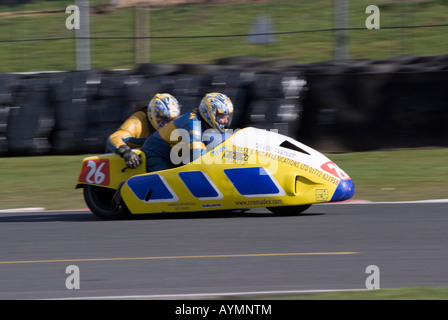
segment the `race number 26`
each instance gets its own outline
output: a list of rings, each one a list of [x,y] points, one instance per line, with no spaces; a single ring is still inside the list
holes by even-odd
[[[109,176],[109,159],[98,159],[96,160],[91,160],[84,162],[79,179],[79,182],[101,185],[109,185],[110,181]]]
[[[350,178],[347,174],[334,163],[331,161],[329,161],[322,165],[321,168],[322,169],[327,172],[337,177],[342,180],[349,180]]]

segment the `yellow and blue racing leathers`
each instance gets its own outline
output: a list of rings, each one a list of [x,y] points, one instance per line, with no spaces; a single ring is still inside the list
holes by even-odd
[[[171,157],[179,157],[179,153],[175,152],[171,153],[172,148],[179,143],[183,143],[185,148],[179,148],[179,150],[189,150],[189,155],[181,155],[183,164],[193,161],[202,155],[207,152],[206,146],[202,139],[203,132],[209,127],[198,113],[198,109],[194,109],[169,123],[148,138],[141,149],[146,154],[146,168],[148,172],[163,170],[175,167],[179,162],[172,159]]]
[[[111,134],[108,138],[106,144],[106,153],[118,153],[118,148],[123,145],[127,145],[131,148],[140,148],[144,143],[148,137],[152,135],[156,131],[150,123],[148,119],[147,115],[145,111],[137,111],[132,115],[120,126],[118,130]]]

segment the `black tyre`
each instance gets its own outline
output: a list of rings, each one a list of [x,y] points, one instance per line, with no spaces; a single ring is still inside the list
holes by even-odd
[[[105,220],[122,219],[128,217],[129,212],[125,206],[123,205],[118,208],[114,205],[113,201],[116,190],[112,189],[89,185],[86,185],[83,190],[85,202],[94,215],[100,218]]]
[[[273,207],[267,207],[268,211],[269,210],[276,215],[281,216],[290,216],[297,215],[303,212],[308,209],[311,205],[312,204],[308,205],[301,205],[293,206]]]

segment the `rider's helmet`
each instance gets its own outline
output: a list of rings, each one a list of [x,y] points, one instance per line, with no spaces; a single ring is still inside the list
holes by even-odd
[[[149,121],[156,130],[158,130],[171,121],[179,116],[180,112],[180,107],[178,101],[171,94],[164,93],[160,94],[156,94],[151,100],[148,105],[147,113]]]
[[[230,126],[232,120],[233,114],[233,105],[230,99],[225,95],[221,93],[209,93],[204,96],[201,102],[199,108],[199,113],[206,123],[212,128],[216,129],[222,133]]]

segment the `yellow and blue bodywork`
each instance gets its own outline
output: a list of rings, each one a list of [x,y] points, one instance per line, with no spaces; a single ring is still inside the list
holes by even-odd
[[[128,169],[123,172],[124,162],[119,156],[111,154],[85,159],[77,185],[90,184],[115,189],[124,181],[120,191],[122,200],[132,214],[244,209],[250,208],[296,206],[348,200],[354,195],[354,185],[350,177],[332,161],[317,151],[286,136],[269,131],[253,128],[246,128],[238,131],[226,140],[214,147],[201,157],[190,163],[175,168],[149,173],[145,172],[144,153],[134,150],[142,156],[143,164],[136,169]]]

